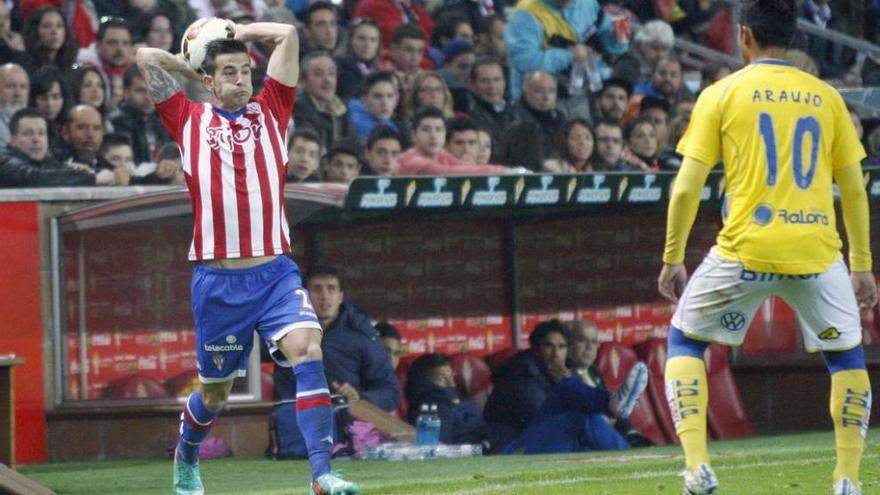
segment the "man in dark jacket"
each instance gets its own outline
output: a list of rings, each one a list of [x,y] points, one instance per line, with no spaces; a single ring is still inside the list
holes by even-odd
[[[26,108],[15,113],[10,122],[11,141],[9,145],[0,152],[0,187],[32,187],[65,186],[110,185],[115,183],[113,171],[105,170],[96,174],[86,170],[84,166],[77,168],[66,166],[49,154],[48,145],[47,123],[45,119],[37,110]]]
[[[349,301],[345,301],[338,271],[331,267],[320,267],[311,271],[305,283],[317,315],[324,330],[322,345],[325,373],[332,392],[343,395],[350,401],[363,399],[389,412],[397,409],[401,394],[400,387],[393,369],[388,351],[379,340],[379,333],[371,324],[366,314]],[[279,399],[295,398],[295,385],[292,374],[288,370],[275,366],[275,389]]]
[[[555,149],[555,139],[566,118],[563,112],[557,109],[557,80],[552,74],[542,71],[528,73],[524,79],[523,94],[519,102],[514,105],[510,113],[511,124],[505,129],[505,135],[500,152],[501,162],[507,165],[524,166],[534,171],[542,171],[543,161],[551,157]]]
[[[511,108],[505,97],[506,89],[506,82],[503,67],[497,59],[486,57],[477,60],[471,70],[470,79],[470,88],[474,96],[471,115],[480,125],[488,130],[492,138],[492,157],[497,159],[504,128],[509,122]]]
[[[318,51],[306,55],[301,64],[301,89],[298,93],[294,115],[294,122],[297,129],[308,127],[315,131],[321,139],[322,149],[326,149],[334,143],[350,134],[350,121],[346,104],[336,95],[337,81],[337,68],[335,62],[328,52]]]
[[[149,94],[147,85],[137,66],[132,64],[125,72],[123,77],[124,93],[124,101],[111,114],[109,118],[113,126],[114,132],[126,135],[131,141],[135,166],[142,163],[156,161],[156,153],[160,147],[171,139],[167,131],[159,118]]]

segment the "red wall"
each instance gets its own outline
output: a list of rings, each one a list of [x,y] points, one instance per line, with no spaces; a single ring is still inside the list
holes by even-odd
[[[0,251],[1,282],[4,288],[4,297],[0,298],[0,354],[14,354],[27,360],[26,364],[15,367],[16,462],[22,464],[47,461],[43,368],[43,329],[41,312],[40,253],[38,231],[38,205],[34,202],[16,203],[0,203],[0,237],[2,244]]]

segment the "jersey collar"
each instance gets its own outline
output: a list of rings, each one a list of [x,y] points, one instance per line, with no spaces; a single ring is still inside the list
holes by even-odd
[[[231,121],[235,121],[242,116],[246,108],[246,105],[237,110],[233,112],[229,112],[217,107],[212,104],[212,110],[218,115],[227,119]]]
[[[752,64],[774,65],[783,66],[794,67],[794,64],[790,62],[785,60],[775,59],[758,59],[760,60],[753,61]]]

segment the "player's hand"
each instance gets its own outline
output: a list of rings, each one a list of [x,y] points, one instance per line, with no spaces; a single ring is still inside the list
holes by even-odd
[[[332,382],[333,391],[346,397],[349,402],[356,401],[360,399],[359,391],[347,382],[346,383],[340,384],[336,381]]]
[[[668,264],[664,263],[658,281],[658,290],[661,295],[668,300],[677,304],[680,296],[683,292],[687,282],[687,271],[683,263],[675,264]]]
[[[872,272],[866,271],[860,272],[852,272],[851,277],[851,281],[860,309],[865,310],[869,309],[875,306],[878,302],[876,281]]]

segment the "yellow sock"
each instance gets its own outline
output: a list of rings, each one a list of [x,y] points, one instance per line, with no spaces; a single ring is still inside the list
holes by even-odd
[[[667,360],[665,371],[666,396],[675,424],[676,430],[684,451],[687,469],[692,472],[701,464],[709,464],[710,460],[707,447],[707,416],[708,394],[705,365],[702,359],[686,356],[676,356]]]
[[[837,461],[833,476],[834,482],[846,477],[855,483],[859,480],[859,474],[860,464],[864,449],[864,442],[867,431],[871,405],[871,388],[867,372],[863,370],[844,370],[833,374],[831,378],[831,389],[830,410],[834,425]]]

